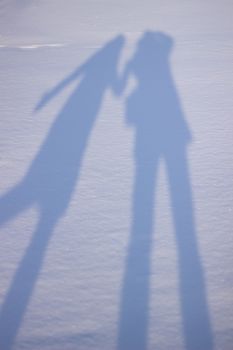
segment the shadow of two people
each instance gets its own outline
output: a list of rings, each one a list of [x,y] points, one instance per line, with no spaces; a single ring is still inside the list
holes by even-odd
[[[122,77],[117,72],[118,61],[124,42],[124,36],[119,36],[108,43],[74,72],[43,97],[36,107],[38,111],[72,81],[78,80],[77,85],[56,118],[43,143],[23,179],[0,199],[0,225],[4,224],[34,204],[38,204],[39,212],[38,224],[29,245],[17,269],[1,309],[0,318],[0,342],[5,350],[10,350],[16,337],[40,271],[48,244],[55,227],[68,208],[80,171],[87,146],[106,91],[110,88],[118,95],[122,94],[131,74],[135,76],[138,83],[136,88],[128,97],[126,103],[126,121],[135,128],[135,177],[132,204],[132,221],[129,248],[122,288],[119,322],[118,349],[146,349],[148,336],[150,267],[151,241],[153,222],[155,182],[159,157],[164,157],[167,166],[180,263],[180,296],[187,349],[211,349],[211,334],[203,275],[195,235],[190,181],[188,171],[186,148],[191,136],[184,119],[170,70],[169,55],[172,45],[172,38],[162,33],[146,32],[140,40],[134,55],[125,67]]]

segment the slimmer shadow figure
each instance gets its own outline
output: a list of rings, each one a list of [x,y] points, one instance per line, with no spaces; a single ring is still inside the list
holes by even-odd
[[[44,96],[35,109],[40,109],[72,82],[77,80],[77,84],[61,111],[56,118],[45,140],[24,177],[18,184],[0,199],[0,225],[2,225],[33,205],[37,205],[39,213],[37,227],[22,259],[16,271],[0,312],[0,349],[11,350],[21,324],[42,266],[45,253],[55,227],[66,212],[76,185],[89,138],[106,92],[110,87],[114,92],[117,81],[117,63],[124,41],[123,36],[118,36],[107,44],[51,91]]]
[[[126,122],[135,129],[135,148],[134,152],[135,168],[135,176],[132,203],[132,217],[131,230],[122,287],[119,321],[118,350],[148,350],[149,300],[151,271],[150,270],[150,261],[152,249],[152,234],[154,230],[154,202],[159,159],[164,158],[168,177],[179,262],[179,287],[185,346],[186,350],[212,350],[212,334],[210,324],[204,279],[196,238],[191,186],[188,166],[187,147],[192,138],[184,118],[174,84],[169,62],[169,57],[173,44],[172,38],[162,33],[148,31],[141,37],[133,57],[126,66],[121,80],[120,93],[124,90],[130,76],[133,75],[136,79],[136,87],[126,100]]]

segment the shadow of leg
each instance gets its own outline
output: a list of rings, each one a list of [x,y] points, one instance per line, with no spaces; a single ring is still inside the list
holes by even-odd
[[[119,325],[118,342],[118,350],[145,350],[147,346],[149,315],[149,300],[150,278],[150,259],[152,247],[153,218],[154,200],[155,165],[144,161],[137,165],[133,197],[133,202],[132,225],[127,258],[122,288]]]
[[[167,155],[167,165],[172,203],[174,220],[176,233],[176,238],[179,256],[180,290],[180,296],[183,319],[184,336],[187,350],[209,350],[213,349],[213,341],[209,315],[205,284],[197,242],[192,201],[192,195],[186,155],[183,149],[179,153]]]
[[[0,312],[0,341],[1,349],[7,350],[11,350],[24,316],[37,279],[42,265],[47,246],[57,220],[56,218],[50,218],[46,215],[42,215],[38,223],[37,228],[22,260],[19,265],[12,282]]]

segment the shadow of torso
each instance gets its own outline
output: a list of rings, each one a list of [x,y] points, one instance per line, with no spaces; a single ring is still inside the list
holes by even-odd
[[[161,154],[165,155],[168,152],[175,152],[175,150],[185,148],[188,143],[191,139],[191,135],[184,119],[170,70],[168,52],[169,48],[155,46],[157,43],[144,42],[138,50],[129,65],[129,71],[136,77],[137,83],[137,87],[128,98],[126,104],[126,113],[127,123],[132,124],[135,128],[135,156],[153,157],[153,154]]]
[[[108,79],[101,79],[101,73],[97,71],[89,71],[85,76],[73,93],[57,117],[44,142],[39,152],[31,165],[29,171],[24,179],[26,187],[30,182],[30,193],[38,203],[41,209],[63,211],[67,208],[77,180],[80,172],[82,162],[90,136],[100,108],[103,96],[109,83]]]

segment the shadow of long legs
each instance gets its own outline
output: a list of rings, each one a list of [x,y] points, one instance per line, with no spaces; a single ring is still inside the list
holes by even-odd
[[[152,247],[153,219],[154,203],[154,194],[156,171],[156,161],[151,162],[144,160],[140,160],[136,165],[136,170],[133,197],[132,224],[131,232],[129,240],[128,253],[123,281],[120,311],[118,341],[118,350],[143,350],[147,349],[149,310],[150,270],[150,262]]]
[[[198,250],[194,217],[190,180],[187,161],[187,157],[184,150],[180,150],[174,154],[174,151],[166,155],[166,162],[168,173],[174,220],[179,260],[180,288],[180,298],[183,321],[184,337],[187,350],[209,350],[213,349],[213,340],[210,322],[203,271],[201,264],[201,260]]]
[[[16,272],[9,290],[2,306],[0,317],[0,341],[1,349],[6,350],[12,349],[13,343],[21,323],[34,288],[42,265],[49,239],[52,234],[57,221],[56,216],[50,216],[45,213],[42,213],[39,220],[38,224],[32,239]]]
[[[185,345],[186,350],[213,350],[213,338],[209,315],[204,278],[197,243],[191,187],[186,154],[185,150],[176,148],[170,152],[165,153],[165,157],[168,175],[176,237],[179,259],[180,289],[180,297]],[[141,161],[137,162],[133,198],[132,225],[125,271],[121,297],[118,340],[118,350],[146,350],[148,346],[147,341],[148,337],[150,273],[150,263],[152,247],[152,242],[154,207],[155,187],[158,159],[151,162]]]

